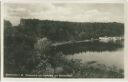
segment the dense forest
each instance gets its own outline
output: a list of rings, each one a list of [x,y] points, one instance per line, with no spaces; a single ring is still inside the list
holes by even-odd
[[[53,41],[61,41],[78,40],[82,40],[94,38],[98,38],[102,36],[123,36],[124,30],[124,25],[121,23],[112,22],[108,23],[96,23],[98,22],[92,23],[87,22],[83,23],[73,22],[55,21],[44,20],[32,19],[21,19],[21,21],[18,27],[19,27],[25,30],[25,33],[29,33],[27,34],[32,35],[35,37],[46,37]]]
[[[93,69],[92,67],[88,67],[81,65],[79,60],[67,60],[65,57],[64,53],[60,52],[55,52],[51,46],[53,43],[71,41],[77,41],[94,39],[98,39],[99,37],[110,36],[118,36],[123,37],[124,35],[124,24],[120,23],[113,22],[105,23],[97,23],[99,22],[92,23],[86,22],[80,23],[76,22],[56,21],[47,20],[29,19],[21,19],[19,24],[20,25],[14,26],[10,23],[10,21],[5,20],[4,23],[4,75],[9,74],[19,74],[19,77],[24,76],[26,76],[26,74],[31,74],[38,75],[42,74],[43,75],[48,73],[46,73],[49,67],[53,69],[53,75],[56,75],[56,68],[58,67],[62,67],[64,71],[58,74],[72,74],[74,78],[75,77],[94,77],[96,76],[92,76],[91,73],[92,69],[95,72],[99,71],[98,76],[97,77],[101,77],[101,74],[105,71],[102,69]],[[119,71],[119,73],[111,70],[112,68],[110,70],[106,70],[106,74],[107,73],[109,77],[123,77],[122,72],[122,70]],[[85,75],[82,73],[86,73],[85,69],[87,69],[88,70],[90,75]],[[94,63],[96,62],[92,62],[90,63]],[[111,73],[109,72],[112,71]],[[80,74],[81,76],[78,75]]]

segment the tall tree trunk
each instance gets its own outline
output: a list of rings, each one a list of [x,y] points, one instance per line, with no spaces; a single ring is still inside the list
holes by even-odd
[[[42,71],[42,79],[44,74]]]
[[[56,71],[54,66],[53,70],[54,69],[53,73],[53,77],[55,77],[55,73]]]

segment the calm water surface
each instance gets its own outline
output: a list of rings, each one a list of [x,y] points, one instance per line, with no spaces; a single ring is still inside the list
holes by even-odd
[[[74,53],[74,55],[68,55],[67,58],[72,59],[78,59],[82,60],[83,63],[85,63],[89,61],[97,61],[97,63],[102,64],[104,64],[108,66],[112,66],[113,65],[118,67],[119,68],[123,68],[124,62],[124,54],[123,49],[120,49],[116,51],[111,51],[110,53],[110,51],[96,52],[92,52],[90,51],[86,52]]]
[[[108,66],[114,65],[115,66],[120,67],[118,68],[123,68],[124,60],[124,53],[123,48],[124,44],[123,46],[123,41],[109,42],[92,41],[91,41],[88,42],[74,43],[58,46],[59,47],[55,48],[58,53],[59,51],[64,53],[68,59],[79,59],[84,63],[88,62],[89,61],[95,61],[100,64],[104,64]]]

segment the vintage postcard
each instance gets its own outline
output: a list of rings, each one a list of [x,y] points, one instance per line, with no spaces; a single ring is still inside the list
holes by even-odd
[[[99,78],[109,79],[124,79],[125,77],[124,55],[125,27],[125,15],[124,17],[125,6],[123,2],[106,3],[104,2],[100,3],[96,2],[90,3],[82,1],[76,2],[78,1],[47,1],[43,2],[32,3],[28,2],[24,3],[20,2],[4,2],[2,6],[3,6],[3,55],[3,78],[31,78],[31,79],[35,78],[39,79],[42,78],[46,78],[77,79]]]

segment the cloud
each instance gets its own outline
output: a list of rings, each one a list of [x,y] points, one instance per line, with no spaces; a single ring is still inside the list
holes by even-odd
[[[78,22],[123,22],[123,5],[121,4],[104,4],[106,3],[99,4],[75,3],[39,3],[33,4],[35,3],[30,4],[26,3],[18,4],[20,3],[6,3],[5,6],[5,19],[10,20],[14,25],[19,24],[20,19],[23,18],[34,18],[44,20],[46,19],[51,20],[69,21]]]

